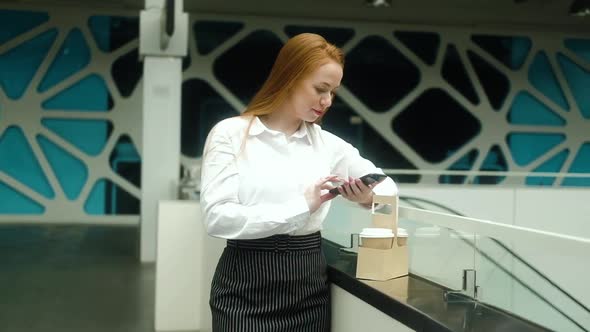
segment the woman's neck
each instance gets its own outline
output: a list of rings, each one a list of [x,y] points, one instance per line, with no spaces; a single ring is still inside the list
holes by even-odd
[[[300,127],[302,123],[302,120],[292,117],[288,116],[284,112],[282,115],[280,111],[276,111],[274,112],[260,117],[261,121],[270,129],[282,132],[288,136],[290,136],[296,132]]]

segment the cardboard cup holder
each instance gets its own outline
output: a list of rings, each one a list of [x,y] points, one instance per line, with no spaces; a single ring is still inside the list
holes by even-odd
[[[386,228],[364,228],[360,234],[359,232],[359,246],[370,248],[379,249],[388,249],[393,246],[393,242],[395,235],[392,229]]]
[[[380,281],[387,280],[407,275],[409,266],[407,240],[408,242],[408,234],[402,229],[398,228],[398,196],[389,196],[373,195],[373,204],[371,212],[372,216],[372,227],[364,229],[359,235],[360,244],[358,249],[357,262],[356,277],[360,279],[378,280]],[[386,209],[387,213],[375,213],[375,206],[383,204],[388,205],[392,208]]]

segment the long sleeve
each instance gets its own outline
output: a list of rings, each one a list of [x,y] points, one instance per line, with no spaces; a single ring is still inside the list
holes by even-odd
[[[363,158],[355,147],[338,137],[327,132],[328,136],[328,139],[333,145],[332,151],[335,151],[333,169],[333,173],[345,176],[350,176],[354,178],[358,178],[369,173],[376,173],[385,174],[382,170],[374,165],[370,160]],[[372,189],[373,193],[381,195],[398,195],[398,189],[396,183],[389,177],[388,177]]]
[[[239,149],[223,131],[214,129],[209,134],[204,148],[201,179],[201,207],[207,232],[212,236],[229,239],[251,239],[292,232],[302,227],[309,218],[310,214],[306,201],[303,195],[279,204],[260,202],[247,205],[242,204],[239,199],[239,172],[236,156]]]

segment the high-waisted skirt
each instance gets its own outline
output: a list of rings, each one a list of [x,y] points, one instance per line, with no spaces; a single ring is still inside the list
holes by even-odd
[[[213,328],[214,332],[330,332],[330,293],[326,270],[327,265],[321,247],[321,234],[317,233],[301,236],[276,235],[267,238],[252,240],[229,240],[217,266],[212,283],[210,301]]]

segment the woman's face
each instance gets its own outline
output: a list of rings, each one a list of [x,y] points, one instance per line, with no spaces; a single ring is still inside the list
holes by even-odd
[[[330,61],[317,69],[306,78],[301,81],[299,85],[295,88],[291,97],[291,101],[294,108],[295,116],[300,120],[308,122],[314,122],[323,115],[329,106],[331,106],[335,90],[340,86],[341,81],[343,74],[343,69],[337,62]]]

